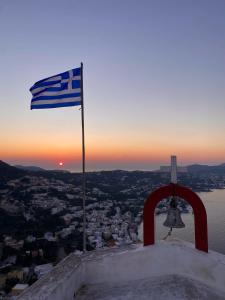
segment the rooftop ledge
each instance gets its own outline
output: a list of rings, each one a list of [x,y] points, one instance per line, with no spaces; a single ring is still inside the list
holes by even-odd
[[[153,245],[144,247],[139,244],[116,248],[94,251],[78,256],[73,253],[63,260],[45,276],[36,282],[16,298],[20,300],[89,300],[102,299],[106,300],[111,299],[136,299],[140,300],[151,299],[180,299],[212,299],[225,300],[225,256],[213,251],[206,253],[195,249],[193,244],[179,240],[175,239],[168,241],[160,241]]]

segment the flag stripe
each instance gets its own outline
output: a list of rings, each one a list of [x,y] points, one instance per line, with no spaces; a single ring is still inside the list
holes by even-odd
[[[67,98],[70,98],[75,97],[73,98],[80,97],[81,95],[81,93],[70,93],[61,95],[49,96],[43,96],[37,97],[34,99],[32,99],[32,103],[33,102],[40,100],[55,100]]]
[[[58,91],[62,91],[62,90],[67,88],[67,83],[62,84],[56,85],[46,88],[43,88],[45,89],[41,88],[37,89],[37,92],[35,89],[35,93],[33,92],[32,91],[33,97],[37,97],[35,96],[42,94],[46,91],[47,93],[47,91],[51,92],[51,91],[53,92]]]
[[[59,83],[51,85],[50,86],[50,87],[45,86],[32,89],[33,90],[30,90],[33,95],[34,96],[39,93],[44,91],[50,88],[61,88],[61,84]]]
[[[51,86],[56,84],[60,84],[61,82],[61,80],[58,80],[56,81],[42,82],[38,84],[33,84],[35,85],[31,87],[30,91],[32,92],[34,89],[39,88]]]
[[[46,79],[43,81],[47,83],[48,82],[61,80],[61,76],[57,75],[59,76],[54,76]]]
[[[45,104],[31,105],[31,109],[39,109],[52,108],[63,107],[76,106],[81,105],[81,101],[76,101],[78,102],[67,102],[59,103],[49,104]]]
[[[49,91],[47,90],[41,93],[38,93],[38,95],[33,97],[32,101],[37,99],[37,98],[49,96],[54,96],[72,94],[76,94],[81,93],[81,89],[79,88],[75,89],[73,89],[69,91],[62,90],[54,91],[56,92]],[[76,97],[75,95],[74,97]]]
[[[69,103],[75,102],[79,102],[81,101],[81,97],[77,97],[76,100],[72,97],[71,98],[63,99],[53,100],[55,101],[51,100],[39,100],[32,103],[32,107],[33,106],[40,104],[47,104],[62,103],[71,102]]]

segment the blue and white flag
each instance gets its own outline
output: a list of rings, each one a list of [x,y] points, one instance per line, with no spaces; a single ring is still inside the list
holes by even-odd
[[[73,69],[69,71],[52,76],[37,82],[30,88],[30,92],[32,93],[33,97],[31,101],[31,109],[40,109],[51,108],[72,106],[81,105],[81,92],[82,94],[81,87],[81,67],[79,68]]]

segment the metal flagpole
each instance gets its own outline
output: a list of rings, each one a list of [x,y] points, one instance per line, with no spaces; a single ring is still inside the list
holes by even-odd
[[[81,112],[82,130],[82,176],[83,176],[82,180],[83,198],[83,252],[86,252],[86,202],[86,187],[85,160],[85,143],[84,124],[84,105],[83,86],[83,64],[81,61]]]

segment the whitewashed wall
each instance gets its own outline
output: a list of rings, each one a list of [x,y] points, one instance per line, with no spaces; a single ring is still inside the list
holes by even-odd
[[[124,248],[96,251],[86,254],[81,259],[72,254],[59,264],[46,276],[42,278],[24,292],[18,299],[23,300],[41,300],[70,300],[75,299],[74,296],[82,285],[102,283],[118,283],[146,278],[155,276],[175,274],[185,276],[199,281],[225,294],[225,256],[215,252],[206,253],[196,250],[192,244],[175,240],[177,241],[164,242],[162,241],[153,246],[144,247],[141,245],[137,245]]]
[[[84,265],[78,257],[73,254],[71,254],[64,259],[45,276],[44,276],[23,292],[17,299],[24,300],[68,300],[75,299],[74,296],[75,294],[84,283]]]

